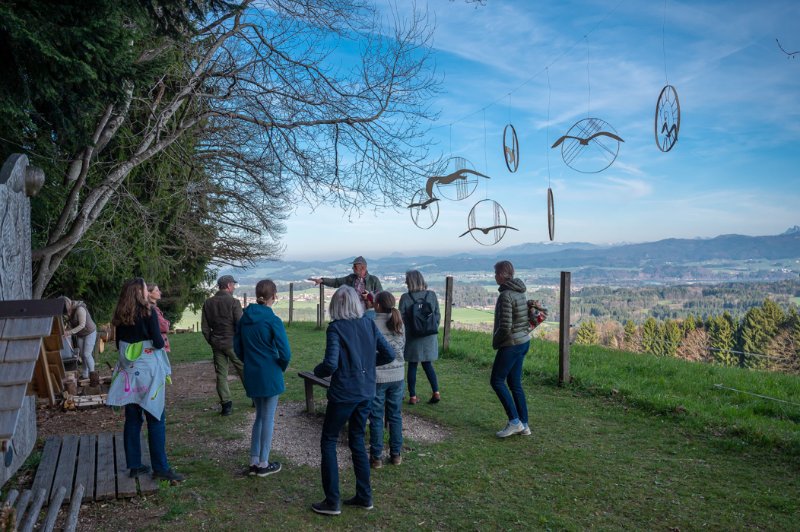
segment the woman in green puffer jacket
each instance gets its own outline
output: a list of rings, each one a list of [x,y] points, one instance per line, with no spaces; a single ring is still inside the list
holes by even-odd
[[[508,423],[504,429],[495,434],[502,439],[515,434],[530,435],[526,398],[521,384],[522,366],[530,345],[530,328],[527,303],[525,295],[526,287],[522,280],[514,277],[514,267],[510,261],[501,261],[495,264],[495,279],[499,287],[499,295],[495,307],[493,337],[493,347],[497,352],[491,373],[490,382],[508,416]]]

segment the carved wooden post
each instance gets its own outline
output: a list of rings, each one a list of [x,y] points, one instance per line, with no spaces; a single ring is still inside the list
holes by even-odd
[[[293,283],[289,283],[289,296],[288,319],[288,324],[291,324],[293,320]]]
[[[559,374],[558,379],[559,385],[570,382],[569,356],[570,352],[570,280],[571,276],[570,272],[561,272],[560,293],[560,313],[559,336]]]
[[[445,301],[444,324],[443,339],[442,348],[443,352],[447,352],[449,348],[450,338],[453,290],[453,277],[447,275],[445,285]]]
[[[319,308],[318,327],[322,327],[324,323],[325,310],[325,295],[324,291],[325,287],[322,283],[319,286],[320,292],[319,299],[320,303],[319,304]]]

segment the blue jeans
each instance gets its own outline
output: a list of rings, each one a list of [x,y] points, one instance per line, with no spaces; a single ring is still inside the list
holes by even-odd
[[[258,397],[252,398],[256,408],[256,417],[252,428],[251,439],[250,454],[251,458],[258,458],[261,463],[269,461],[274,425],[274,418],[278,403],[278,394],[270,397]]]
[[[383,452],[384,418],[385,411],[389,426],[389,446],[391,455],[400,455],[402,447],[402,418],[401,411],[404,388],[402,380],[388,383],[377,383],[376,388],[376,395],[372,402],[369,418],[370,432],[370,454],[372,458],[381,459]]]
[[[153,472],[164,473],[169,471],[170,467],[167,459],[165,447],[165,409],[159,420],[137,404],[125,404],[124,443],[127,467],[130,469],[142,467],[141,452],[141,430],[143,423],[143,412],[147,420],[148,432],[148,444]]]
[[[417,362],[409,362],[408,365],[407,379],[409,392],[410,396],[416,396],[416,384]],[[433,392],[439,391],[437,377],[431,361],[426,361],[421,363],[424,371],[430,383]]]
[[[523,361],[529,349],[530,341],[523,344],[501,348],[497,351],[490,378],[490,383],[504,408],[509,420],[519,419],[523,423],[528,423],[528,415],[526,399],[521,382]],[[507,379],[508,385],[504,384]]]
[[[344,424],[348,422],[348,439],[356,480],[356,497],[363,501],[371,501],[370,470],[368,457],[365,445],[365,428],[370,409],[370,399],[357,403],[340,403],[328,401],[321,437],[321,470],[322,482],[326,504],[340,508],[338,464],[336,454],[336,446],[339,434]]]

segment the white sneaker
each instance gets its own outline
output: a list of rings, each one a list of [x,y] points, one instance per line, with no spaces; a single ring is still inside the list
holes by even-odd
[[[524,422],[523,426],[523,430],[517,434],[524,436],[529,436],[531,435],[531,431],[528,424]]]
[[[513,424],[510,421],[503,430],[497,432],[496,435],[499,438],[504,438],[508,437],[512,435],[521,433],[525,430],[524,425],[520,422]]]

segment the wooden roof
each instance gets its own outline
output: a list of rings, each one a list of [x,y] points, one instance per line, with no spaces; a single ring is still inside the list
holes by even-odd
[[[0,301],[0,441],[12,439],[15,431],[19,414],[26,392],[28,384],[32,379],[35,366],[41,350],[42,338],[50,335],[53,327],[53,319],[61,316],[64,310],[64,303],[62,299],[50,300],[22,300]]]

